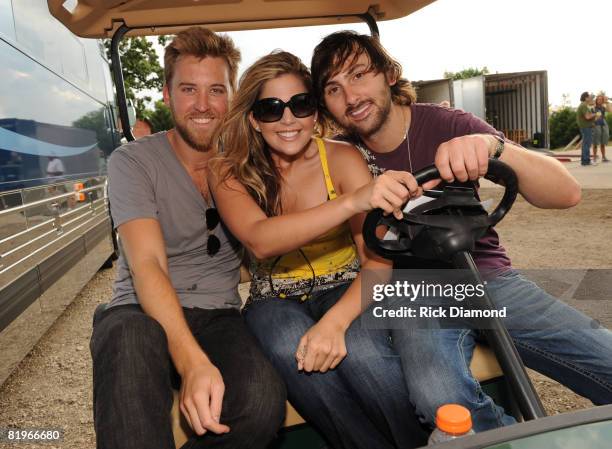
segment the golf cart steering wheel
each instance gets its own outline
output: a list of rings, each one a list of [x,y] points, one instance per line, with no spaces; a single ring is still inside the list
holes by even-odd
[[[501,161],[490,159],[488,165],[488,170],[484,178],[505,187],[504,196],[491,214],[487,214],[477,197],[476,187],[465,187],[447,186],[440,192],[426,192],[426,196],[436,198],[405,213],[400,221],[392,215],[385,216],[381,209],[372,210],[364,220],[363,235],[367,247],[382,257],[393,260],[399,258],[412,256],[447,261],[458,251],[473,251],[475,242],[485,234],[487,229],[497,224],[512,207],[518,192],[518,181],[513,169]],[[433,164],[414,174],[417,183],[421,185],[428,181],[440,178],[439,170]],[[384,240],[376,236],[376,229],[380,226],[388,226],[398,234],[398,239]]]

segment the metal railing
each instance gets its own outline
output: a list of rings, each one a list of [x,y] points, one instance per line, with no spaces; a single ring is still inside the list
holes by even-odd
[[[16,266],[33,257],[48,248],[55,243],[62,239],[69,237],[77,231],[85,226],[98,219],[98,223],[94,223],[92,227],[104,221],[108,217],[100,216],[93,216],[84,222],[75,227],[63,234],[52,240],[48,242],[44,245],[38,248],[24,257],[16,261],[4,268],[3,269],[0,263],[0,276]]]
[[[89,222],[99,214],[108,211],[108,201],[104,193],[100,198],[94,199],[94,192],[106,189],[106,182],[101,184],[31,202],[0,211],[0,219],[9,215],[23,212],[27,229],[18,232],[0,240],[0,245],[9,245],[15,240],[25,238],[47,226],[52,225],[52,229],[34,237],[5,252],[0,252],[0,274],[4,272],[27,259],[82,226],[82,224],[70,229],[70,227],[90,215],[90,218],[84,222]],[[26,211],[41,206],[47,207],[51,205],[53,217],[30,227]],[[5,268],[3,266],[3,261],[35,244],[39,243],[53,234],[57,235],[57,237]],[[75,197],[81,193],[87,194],[87,203],[60,214],[60,201]],[[74,215],[79,214],[67,221],[63,220]],[[63,231],[69,229],[68,233]]]

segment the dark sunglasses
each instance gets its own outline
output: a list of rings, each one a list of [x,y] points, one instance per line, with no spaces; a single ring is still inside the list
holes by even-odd
[[[209,234],[220,224],[220,217],[218,212],[216,208],[210,208],[205,211],[206,224],[209,235],[207,241],[207,252],[209,256],[213,256],[219,251],[221,242],[220,242],[219,238],[212,234]]]
[[[256,120],[263,122],[274,122],[278,121],[282,118],[285,108],[289,107],[293,115],[297,118],[304,118],[313,115],[316,110],[316,102],[313,96],[308,93],[301,93],[295,95],[286,103],[279,99],[273,97],[260,99],[255,102],[252,108],[253,115]]]

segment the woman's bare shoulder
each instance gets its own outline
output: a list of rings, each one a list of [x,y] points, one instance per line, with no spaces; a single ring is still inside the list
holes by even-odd
[[[329,161],[333,164],[351,163],[351,161],[366,164],[361,153],[355,146],[347,142],[329,139],[324,139]]]
[[[366,163],[360,151],[354,146],[349,143],[330,140],[325,141],[332,179],[341,193],[345,193],[353,191],[359,186],[368,182],[371,176]]]

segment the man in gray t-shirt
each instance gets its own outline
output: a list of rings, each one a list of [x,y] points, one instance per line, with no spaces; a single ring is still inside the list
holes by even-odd
[[[238,308],[242,305],[237,289],[241,259],[241,247],[221,223],[211,230],[207,230],[206,214],[215,208],[212,198],[207,199],[202,196],[172,149],[168,134],[164,132],[145,137],[128,144],[115,151],[110,159],[108,170],[109,182],[109,195],[114,226],[118,228],[132,220],[150,217],[158,222],[164,239],[170,281],[183,307],[207,309]],[[119,257],[117,274],[110,306],[139,303],[126,258],[122,253]],[[207,241],[216,238],[219,242],[218,252],[211,256]]]
[[[108,165],[110,209],[120,239],[121,249],[112,300],[105,310],[95,316],[91,347],[93,360],[95,429],[99,448],[175,448],[169,415],[172,404],[172,386],[180,388],[180,409],[196,435],[190,438],[189,447],[234,448],[263,448],[269,445],[282,421],[285,398],[284,386],[246,328],[239,313],[240,299],[237,291],[241,249],[221,222],[208,188],[206,169],[212,153],[211,139],[228,107],[228,100],[234,90],[239,53],[230,39],[202,28],[191,28],[178,34],[166,49],[164,99],[171,109],[176,128],[126,144],[112,154]]]

